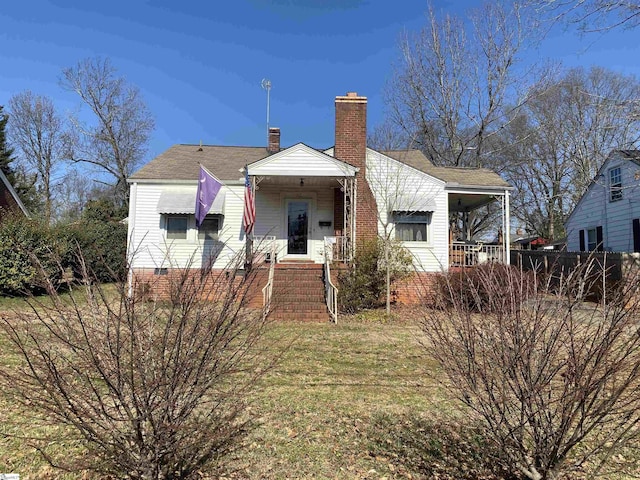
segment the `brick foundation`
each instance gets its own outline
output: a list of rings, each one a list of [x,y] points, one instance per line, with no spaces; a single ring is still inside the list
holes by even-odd
[[[394,293],[394,299],[397,303],[407,305],[414,305],[418,304],[425,305],[431,305],[438,273],[424,272],[416,272],[411,277],[395,284],[391,286]]]
[[[202,300],[213,300],[216,295],[214,287],[219,280],[221,276],[225,276],[222,282],[227,282],[228,276],[233,273],[222,269],[214,270],[203,276],[201,269],[191,269],[185,270],[168,268],[160,274],[154,269],[138,269],[134,270],[132,279],[133,295],[144,300],[155,301],[176,301],[183,284],[188,288],[194,288],[202,292]],[[267,283],[268,275],[268,269],[258,268],[255,274],[255,278],[248,287],[248,306],[252,308],[262,308],[262,287]],[[243,278],[237,275],[235,280],[238,284]]]

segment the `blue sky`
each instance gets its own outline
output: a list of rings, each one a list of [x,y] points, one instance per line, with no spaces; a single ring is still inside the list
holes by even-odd
[[[426,0],[235,0],[231,1],[161,0],[112,0],[105,2],[86,0],[25,0],[4,3],[0,9],[0,105],[6,104],[10,96],[26,89],[51,97],[62,112],[71,112],[80,105],[74,95],[58,87],[61,70],[88,56],[109,56],[120,74],[139,87],[156,123],[147,160],[176,143],[197,143],[231,145],[265,145],[266,94],[259,84],[264,77],[271,79],[271,125],[281,127],[283,146],[302,141],[316,148],[333,145],[334,97],[352,90],[369,97],[369,127],[381,122],[384,115],[382,91],[398,55],[397,42],[403,30],[416,31],[425,23]],[[532,56],[549,57],[568,65],[601,65],[628,74],[640,74],[637,32],[618,31],[601,36],[580,37],[572,32],[555,31]],[[458,13],[479,2],[433,0],[437,11]]]

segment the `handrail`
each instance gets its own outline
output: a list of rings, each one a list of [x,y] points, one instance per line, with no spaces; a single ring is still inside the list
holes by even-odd
[[[328,241],[329,237],[325,237],[324,254],[324,271],[325,293],[326,301],[328,310],[333,322],[337,324],[338,320],[338,303],[337,305],[338,288],[333,283],[331,279],[331,271],[330,269],[331,255],[330,255],[333,242]]]
[[[263,298],[263,318],[266,318],[270,311],[272,295],[273,287],[273,283],[276,260],[276,242],[272,240],[271,244],[270,259],[270,264],[267,284],[262,288]]]

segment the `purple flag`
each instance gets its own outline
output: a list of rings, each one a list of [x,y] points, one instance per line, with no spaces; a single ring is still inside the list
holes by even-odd
[[[211,207],[222,185],[220,181],[216,178],[202,166],[200,166],[200,172],[196,198],[195,212],[196,226],[198,228],[200,227]]]

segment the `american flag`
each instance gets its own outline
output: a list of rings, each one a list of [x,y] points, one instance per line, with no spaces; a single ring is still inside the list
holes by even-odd
[[[244,204],[243,223],[246,235],[248,236],[252,232],[255,222],[255,208],[254,195],[252,189],[250,180],[248,174],[248,169],[245,165],[245,189]]]

